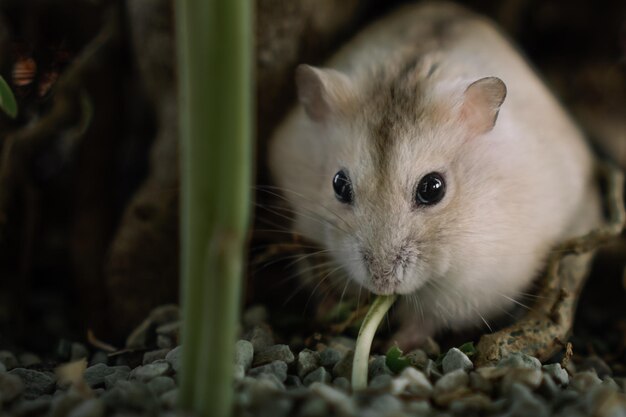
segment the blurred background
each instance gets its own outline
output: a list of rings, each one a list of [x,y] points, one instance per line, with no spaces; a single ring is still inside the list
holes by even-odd
[[[101,339],[120,344],[154,307],[178,301],[178,201],[176,93],[172,2],[163,0],[47,0],[0,0],[0,71],[18,99],[19,115],[15,121],[0,113],[0,347],[49,353],[62,340],[84,341],[88,330]],[[619,0],[599,2],[584,0],[467,0],[460,3],[493,18],[513,38],[594,141],[599,152],[626,166],[626,3]],[[256,0],[257,184],[270,184],[265,165],[266,141],[294,100],[293,71],[298,63],[319,64],[358,29],[402,2],[378,0]],[[601,255],[584,296],[575,335],[583,340],[591,333],[610,334],[617,339],[606,343],[623,345],[625,293],[622,278],[625,248],[617,246]],[[289,309],[274,301],[291,289],[274,285],[281,270],[269,267],[256,274],[250,267],[245,304],[266,303],[270,309]],[[274,238],[253,234],[252,247],[263,247]],[[301,302],[294,303],[302,317]],[[596,351],[610,347],[587,346]]]

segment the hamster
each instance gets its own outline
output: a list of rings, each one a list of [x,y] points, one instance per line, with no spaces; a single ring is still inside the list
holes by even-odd
[[[459,329],[470,326],[489,326],[489,320],[511,307],[538,275],[555,244],[588,231],[601,222],[599,195],[594,179],[594,158],[580,130],[513,46],[489,20],[452,3],[427,3],[405,6],[367,27],[338,51],[322,68],[300,65],[295,72],[298,103],[276,131],[269,144],[269,165],[272,177],[293,212],[293,232],[319,245],[358,291],[362,287],[375,294],[398,294],[405,307],[398,309],[404,328],[418,341],[444,328]]]

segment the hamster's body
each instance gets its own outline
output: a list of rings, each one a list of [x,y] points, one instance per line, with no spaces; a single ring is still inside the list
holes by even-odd
[[[300,66],[297,79],[300,102],[275,133],[270,145],[270,167],[275,181],[294,212],[293,230],[330,251],[330,257],[357,283],[375,293],[401,293],[413,308],[403,316],[426,336],[443,327],[456,328],[483,322],[507,308],[538,274],[550,250],[561,240],[589,231],[600,219],[597,191],[593,184],[593,157],[579,129],[514,48],[489,21],[450,3],[428,3],[403,7],[364,30],[338,52],[322,69]],[[445,186],[443,197],[433,205],[416,198],[417,189],[429,173],[438,173]],[[341,171],[350,187],[343,197],[333,190],[333,177]]]

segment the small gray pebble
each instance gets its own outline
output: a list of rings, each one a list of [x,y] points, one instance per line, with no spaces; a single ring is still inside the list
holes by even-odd
[[[371,379],[368,384],[368,387],[374,389],[386,389],[391,387],[393,380],[393,376],[388,374],[379,374]]]
[[[249,375],[255,377],[265,373],[272,374],[276,376],[280,382],[284,382],[287,377],[287,371],[288,367],[287,364],[281,361],[274,361],[274,362],[254,368],[250,369]]]
[[[329,347],[319,353],[320,365],[325,367],[332,368],[342,357],[341,353],[337,350]]]
[[[140,366],[131,371],[129,378],[131,380],[137,380],[141,382],[147,382],[154,378],[168,374],[171,370],[171,366],[170,363],[164,360],[158,360],[150,364]]]
[[[102,364],[107,365],[109,360],[108,355],[106,352],[100,351],[98,351],[93,354],[91,359],[89,363],[89,366],[93,366],[97,364]]]
[[[89,356],[89,351],[84,345],[80,343],[75,342],[71,344],[70,353],[70,361],[75,361],[81,359],[90,357]]]
[[[280,390],[282,391],[286,389],[286,388],[283,382],[279,380],[277,376],[274,374],[266,373],[265,373],[258,375],[256,378],[258,383],[263,383],[271,385],[274,389]]]
[[[166,376],[159,376],[150,380],[147,385],[150,390],[158,397],[159,397],[166,392],[170,391],[176,388],[176,384],[174,380],[170,377]]]
[[[10,371],[12,369],[17,367],[18,366],[18,362],[15,356],[12,352],[4,350],[0,352],[0,362],[4,364],[5,368]]]
[[[522,368],[541,369],[541,362],[536,358],[519,352],[515,352],[500,360],[497,365],[499,367]]]
[[[269,316],[267,309],[264,305],[256,305],[250,307],[244,312],[242,320],[245,327],[252,327],[267,322]]]
[[[512,368],[507,372],[502,381],[502,391],[507,392],[511,389],[512,385],[518,383],[525,385],[532,390],[538,388],[542,381],[543,374],[539,369],[521,368]]]
[[[113,371],[105,376],[104,377],[104,384],[107,390],[112,388],[116,385],[118,381],[122,380],[124,381],[128,380],[131,371],[129,367],[125,366],[115,366],[117,367],[112,367]]]
[[[306,400],[304,404],[301,407],[298,416],[301,417],[322,417],[326,416],[331,415],[328,405],[322,398],[313,397]]]
[[[19,376],[10,374],[5,372],[0,372],[0,405],[4,402],[11,402],[21,394],[24,390],[24,384]]]
[[[179,390],[180,389],[176,388],[161,395],[159,399],[160,404],[166,408],[170,409],[174,409],[177,405],[178,401],[178,396]]]
[[[403,403],[397,398],[390,394],[384,394],[374,398],[370,404],[371,409],[381,414],[387,415],[398,411],[403,408]]]
[[[263,325],[258,325],[253,327],[247,335],[246,339],[252,343],[255,352],[261,351],[273,345],[274,345],[274,339],[271,332],[267,326]]]
[[[430,416],[431,414],[432,407],[429,401],[422,400],[418,401],[411,401],[407,403],[405,407],[406,411],[413,415],[417,417],[426,416]]]
[[[304,385],[309,386],[315,382],[326,383],[330,383],[332,380],[332,375],[325,368],[320,366],[315,370],[309,373],[303,380]]]
[[[469,383],[469,377],[467,373],[461,369],[459,369],[443,375],[436,383],[435,386],[435,391],[437,394],[454,391],[459,388],[466,387]]]
[[[162,360],[166,358],[167,355],[170,351],[170,349],[157,349],[159,350],[154,350],[145,352],[143,356],[142,362],[143,366],[154,362],[158,360]]]
[[[347,378],[343,377],[338,377],[334,379],[332,384],[337,388],[338,388],[345,392],[349,392],[351,390],[351,386],[350,382]]]
[[[551,400],[557,397],[561,390],[561,389],[557,384],[552,377],[545,373],[542,377],[542,382],[538,390],[538,392],[546,398]]]
[[[600,380],[594,371],[583,371],[575,374],[570,380],[569,387],[576,391],[580,393],[584,393],[588,390],[592,388],[593,386],[601,384],[602,381]]]
[[[114,388],[102,395],[101,399],[108,408],[117,409],[130,409],[134,411],[140,411],[149,414],[156,412],[157,408],[157,400],[146,384],[135,381],[125,381],[121,380],[116,383]]]
[[[308,349],[304,349],[298,354],[297,365],[297,373],[300,378],[303,379],[311,372],[318,368],[320,365],[320,357],[318,353]]]
[[[339,415],[352,416],[356,414],[356,407],[351,398],[345,393],[329,385],[318,383],[314,383],[309,387],[311,392],[322,398],[336,409],[339,413]]]
[[[258,352],[255,352],[253,360],[252,366],[256,367],[262,365],[275,361],[281,361],[290,364],[294,362],[295,358],[288,345],[277,345],[271,346]]]
[[[380,375],[393,375],[393,372],[387,367],[386,362],[386,356],[376,356],[373,360],[369,362],[368,369],[368,377],[371,379],[376,377]]]
[[[104,384],[104,380],[106,376],[113,374],[117,372],[130,372],[130,368],[126,366],[118,366],[110,367],[106,365],[102,364],[97,364],[86,369],[83,376],[87,384],[92,388],[100,386]]]
[[[339,362],[337,362],[333,368],[332,372],[335,377],[344,377],[351,381],[352,367],[354,356],[354,351],[351,350],[346,353]]]
[[[102,400],[95,398],[91,398],[93,399],[88,399],[80,404],[76,407],[69,413],[68,417],[101,417],[105,415],[105,406]]]
[[[440,373],[436,364],[433,360],[429,359],[428,360],[423,370],[424,374],[429,378],[433,379],[437,379],[441,377],[441,373]]]
[[[27,352],[20,355],[19,356],[19,360],[20,366],[26,368],[35,365],[41,364],[42,362],[41,358],[37,355],[30,353]]]
[[[408,380],[408,384],[406,390],[410,393],[417,396],[423,397],[427,397],[431,395],[433,390],[432,384],[425,375],[424,373],[412,367],[407,367],[401,372],[400,376]]]
[[[235,345],[234,361],[236,365],[240,365],[245,371],[249,370],[252,364],[253,359],[254,355],[254,349],[252,343],[246,340],[238,340]]]
[[[543,371],[551,377],[554,381],[556,383],[562,386],[567,386],[569,382],[569,376],[566,370],[562,368],[561,363],[554,363],[548,364],[542,366]]]
[[[172,368],[175,372],[179,372],[179,371],[181,364],[181,350],[182,346],[178,346],[170,351],[166,356],[165,359],[171,366]]]
[[[53,394],[56,384],[56,378],[46,373],[23,368],[15,368],[8,373],[11,375],[18,376],[24,384],[24,390],[22,394],[24,399],[33,399],[45,394]]]
[[[493,383],[489,380],[480,374],[476,372],[472,372],[469,376],[470,376],[470,386],[473,390],[478,391],[490,395],[493,391]]]
[[[517,383],[512,385],[510,392],[510,397],[512,404],[508,414],[506,415],[513,417],[547,417],[550,415],[549,408],[545,401],[538,396],[532,393],[528,387],[521,384]]]
[[[243,366],[238,364],[235,364],[233,370],[233,377],[235,381],[239,381],[243,379],[245,376],[246,372]]]
[[[443,372],[447,374],[448,373],[456,370],[461,369],[467,372],[473,369],[473,364],[467,355],[457,348],[452,348],[447,352],[442,361]]]

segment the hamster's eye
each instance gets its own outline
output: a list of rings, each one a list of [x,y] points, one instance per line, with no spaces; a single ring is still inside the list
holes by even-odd
[[[432,172],[433,173],[426,174],[420,181],[416,189],[415,200],[418,205],[433,205],[441,201],[445,195],[446,185],[443,177],[440,173]]]
[[[335,194],[337,199],[341,202],[347,204],[351,204],[353,200],[353,193],[351,181],[343,170],[341,170],[335,174],[332,181]]]

